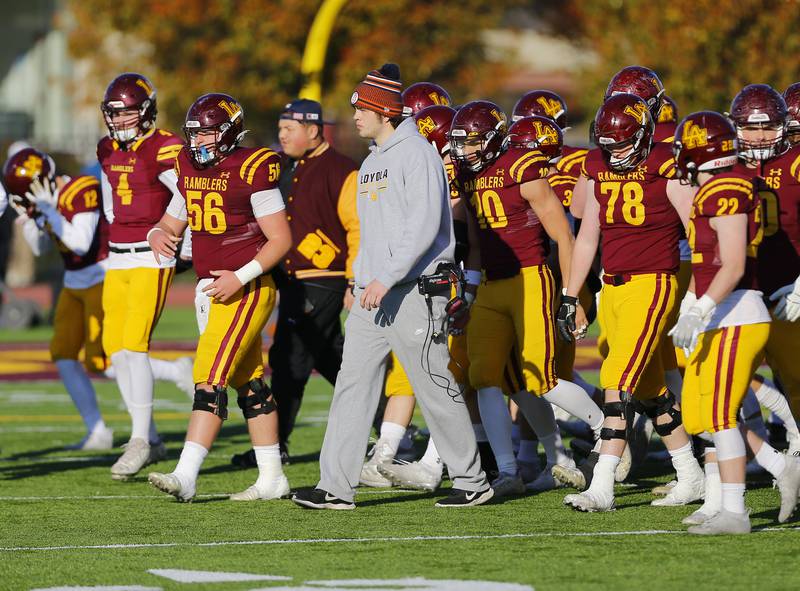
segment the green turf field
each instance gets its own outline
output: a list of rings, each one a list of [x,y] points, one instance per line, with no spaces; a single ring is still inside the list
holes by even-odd
[[[0,383],[0,516],[0,589],[67,588],[106,586],[118,589],[378,589],[550,589],[735,588],[798,589],[800,577],[795,558],[800,539],[797,521],[775,529],[778,495],[764,478],[752,483],[756,488],[747,494],[755,528],[768,529],[743,538],[700,539],[683,534],[679,520],[693,508],[652,508],[649,487],[670,477],[665,466],[650,464],[639,476],[643,489],[617,487],[619,511],[608,514],[578,514],[562,506],[563,490],[462,510],[434,509],[435,495],[414,492],[365,490],[357,496],[358,508],[352,512],[314,512],[300,509],[287,500],[246,504],[231,503],[223,495],[247,488],[256,474],[229,466],[229,455],[248,446],[243,419],[233,411],[200,476],[197,501],[183,505],[149,487],[144,476],[131,482],[112,482],[107,471],[116,454],[61,452],[61,447],[82,437],[82,426],[60,384],[44,382],[26,384]],[[293,488],[312,486],[318,477],[317,455],[321,444],[331,388],[319,378],[312,379],[291,449],[296,461],[285,469]],[[171,385],[158,384],[156,414],[159,427],[166,436],[171,458],[153,468],[164,471],[173,469],[187,423],[189,400]],[[269,575],[286,579],[203,584],[183,583],[151,573],[150,569],[176,569]],[[98,384],[104,414],[116,433],[117,444],[127,440],[129,421],[112,383]],[[384,580],[422,577],[431,580],[452,579],[485,583],[438,585],[418,581],[390,584]],[[370,579],[372,583],[330,583],[331,579]]]

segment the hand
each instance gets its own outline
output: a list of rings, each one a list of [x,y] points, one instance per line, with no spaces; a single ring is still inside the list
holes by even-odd
[[[345,292],[343,300],[343,305],[345,309],[349,312],[350,311],[355,300],[352,289],[352,286],[348,285]]]
[[[679,310],[679,314],[682,315],[686,313],[696,304],[697,300],[696,294],[692,292],[687,291],[683,299],[680,304]]]
[[[456,336],[464,334],[470,318],[470,314],[469,307],[468,307],[454,315],[451,319],[448,326],[450,335]]]
[[[31,183],[28,191],[25,196],[30,202],[35,204],[55,207],[57,204],[57,199],[49,182],[44,183],[43,184],[39,178],[35,178]]]
[[[770,300],[774,301],[778,300],[778,303],[774,310],[774,316],[778,319],[793,322],[797,321],[800,316],[800,276],[793,284],[782,287],[770,296]]]
[[[157,228],[148,234],[148,242],[153,252],[156,261],[159,265],[161,262],[160,257],[162,256],[166,259],[171,259],[175,257],[177,246],[180,241],[180,237],[175,236],[160,228]]]
[[[17,195],[11,194],[10,197],[10,205],[12,208],[23,222],[29,219],[34,219],[39,217],[40,213],[37,209],[35,204],[28,199]]]
[[[704,326],[704,321],[702,316],[702,312],[698,307],[693,307],[684,313],[681,313],[676,324],[667,334],[672,337],[674,345],[683,349],[688,358],[696,346],[699,335]]]
[[[567,342],[572,342],[575,338],[577,332],[576,328],[578,303],[577,297],[563,295],[560,304],[557,315],[557,327],[561,338]],[[585,323],[585,314],[583,320]]]
[[[388,288],[378,281],[373,279],[367,286],[361,296],[360,301],[360,306],[368,311],[380,307],[383,298],[388,292]]]
[[[581,340],[586,337],[588,331],[589,323],[585,312],[582,306],[578,302],[576,313],[575,323],[576,325],[576,330],[573,334],[576,340]]]
[[[209,273],[216,278],[212,283],[201,290],[217,301],[224,303],[234,295],[242,288],[242,284],[233,271],[226,270],[218,271],[213,270]]]

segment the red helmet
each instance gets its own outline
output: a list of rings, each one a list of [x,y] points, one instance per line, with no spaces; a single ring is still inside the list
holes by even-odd
[[[788,108],[784,98],[770,86],[765,84],[752,84],[743,88],[736,96],[731,104],[730,116],[733,121],[737,131],[741,157],[747,161],[754,162],[767,160],[783,153],[787,147]],[[777,132],[774,138],[766,138],[745,140],[743,136],[744,131],[763,129]]]
[[[245,135],[243,110],[238,101],[229,95],[221,93],[211,93],[203,95],[196,100],[188,110],[183,127],[192,161],[198,168],[204,168],[215,165],[222,157],[235,149]],[[198,144],[197,139],[199,133],[214,132],[215,138],[213,144]]]
[[[554,92],[547,90],[534,90],[528,92],[519,99],[514,107],[512,115],[512,123],[524,117],[537,116],[542,116],[547,117],[555,121],[558,126],[563,130],[567,127],[567,105],[561,96]]]
[[[418,127],[419,133],[427,139],[437,150],[439,154],[443,156],[449,151],[450,147],[448,136],[456,111],[452,107],[441,105],[432,105],[421,110],[413,115]]]
[[[427,107],[436,105],[451,106],[451,98],[445,89],[437,84],[429,82],[419,82],[409,86],[403,91],[402,96],[405,116],[414,116],[421,110]]]
[[[703,111],[690,114],[681,121],[677,127],[673,144],[673,149],[679,177],[693,184],[697,183],[697,173],[701,171],[711,171],[734,166],[737,160],[737,135],[735,127],[729,119],[719,113],[711,111]]]
[[[633,94],[644,101],[650,111],[653,120],[657,120],[662,103],[662,96],[665,92],[663,84],[657,74],[651,69],[640,66],[629,66],[624,68],[612,77],[605,94],[605,100],[616,94],[625,93]]]
[[[483,169],[500,155],[507,128],[507,119],[505,114],[499,106],[489,101],[480,100],[467,103],[458,110],[453,120],[449,135],[451,158],[470,170],[477,172]],[[468,151],[468,146],[479,146],[474,152]]]
[[[633,169],[648,156],[651,148],[654,129],[653,120],[644,100],[633,94],[624,93],[614,95],[607,99],[598,111],[594,120],[594,135],[607,163],[612,169],[623,172]],[[628,148],[628,152],[621,156],[615,154]]]
[[[519,119],[512,124],[507,133],[506,142],[506,147],[536,150],[544,154],[552,162],[560,157],[563,139],[562,131],[552,118],[541,116],[531,116]]]
[[[783,97],[787,105],[789,118],[788,125],[788,136],[789,142],[793,145],[800,140],[800,81],[789,86],[783,94]]]
[[[11,155],[4,164],[2,174],[3,185],[8,193],[22,199],[23,205],[28,206],[24,195],[29,191],[30,183],[38,177],[42,183],[49,183],[51,188],[55,185],[55,164],[49,155],[31,148],[25,148]]]
[[[126,144],[145,133],[154,126],[157,112],[156,101],[156,92],[149,80],[140,74],[132,73],[124,73],[115,78],[107,88],[101,105],[101,109],[111,138],[121,143]],[[112,118],[115,113],[138,113],[138,118],[134,123],[123,126],[119,124],[114,124]]]
[[[662,104],[658,116],[657,123],[669,123],[678,121],[678,108],[673,99],[665,94],[662,97]]]

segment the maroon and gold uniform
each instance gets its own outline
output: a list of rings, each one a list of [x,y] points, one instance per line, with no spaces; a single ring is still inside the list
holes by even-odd
[[[194,167],[187,150],[181,151],[175,164],[178,190],[185,201],[185,210],[176,217],[187,220],[192,233],[194,266],[199,280],[198,289],[210,283],[213,277],[210,271],[225,270],[234,271],[251,261],[267,240],[256,219],[250,197],[256,193],[277,189],[280,172],[280,157],[269,148],[238,148],[218,164],[201,170]],[[274,283],[269,276],[263,275],[245,284],[238,293],[224,303],[212,299],[206,326],[199,339],[194,368],[194,382],[237,387],[263,375],[262,345],[261,332],[273,309],[276,297]]]
[[[110,356],[121,350],[144,352],[149,350],[151,336],[166,302],[166,296],[174,274],[175,259],[155,261],[146,240],[148,231],[159,221],[173,195],[162,176],[173,168],[176,157],[182,146],[181,140],[168,131],[153,128],[125,149],[115,140],[105,136],[98,144],[97,153],[104,177],[104,208],[113,212],[109,235],[109,259],[103,294],[104,323],[103,344],[106,354]]]
[[[742,170],[718,174],[704,184],[695,196],[688,233],[692,254],[692,265],[696,297],[703,297],[721,266],[718,236],[710,222],[714,217],[747,214],[747,255],[744,275],[735,288],[736,292],[718,304],[710,325],[699,337],[697,346],[691,354],[685,373],[682,403],[683,421],[688,433],[714,432],[735,427],[737,414],[755,372],[762,359],[769,332],[769,318],[758,293],[757,252],[764,232],[761,205],[751,176]]]
[[[548,176],[548,181],[551,187],[558,197],[567,211],[572,201],[573,190],[580,175],[583,164],[589,150],[584,148],[577,148],[566,145],[562,147],[562,155],[559,161],[555,165],[555,171]]]
[[[653,136],[653,143],[665,143],[670,144],[674,141],[674,136],[677,126],[676,121],[664,121],[655,123],[655,128]]]
[[[521,194],[521,185],[547,177],[549,165],[548,159],[539,152],[514,149],[509,149],[485,169],[460,183],[465,194],[469,195],[468,208],[477,221],[483,271],[485,279],[471,308],[471,316],[467,332],[467,345],[470,364],[469,379],[475,389],[503,385],[509,359],[518,362],[517,381],[520,388],[541,396],[553,388],[557,382],[554,369],[555,331],[552,309],[555,286],[553,276],[546,264],[549,240],[540,221]],[[515,347],[518,355],[511,354]]]
[[[601,388],[635,392],[638,397],[649,398],[664,394],[664,379],[661,355],[653,355],[659,348],[669,315],[675,305],[677,288],[675,276],[679,266],[678,242],[682,231],[681,219],[667,197],[667,183],[675,174],[675,165],[670,145],[664,143],[654,144],[647,158],[628,173],[613,172],[606,164],[599,150],[590,151],[585,161],[582,173],[594,182],[594,195],[599,205],[599,218],[604,275],[598,315],[601,327],[600,348],[605,358],[601,371]]]

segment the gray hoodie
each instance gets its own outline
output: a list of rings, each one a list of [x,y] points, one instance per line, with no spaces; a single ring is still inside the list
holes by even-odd
[[[360,240],[359,251],[354,264],[355,283],[363,288],[375,279],[388,288],[417,279],[421,275],[434,271],[439,262],[454,260],[454,237],[447,176],[442,161],[435,148],[419,134],[414,118],[408,118],[400,124],[382,146],[372,146],[359,171],[357,195],[357,209],[360,226]]]

